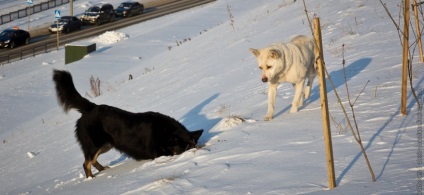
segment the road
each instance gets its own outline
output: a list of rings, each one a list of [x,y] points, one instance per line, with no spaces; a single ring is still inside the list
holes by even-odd
[[[60,45],[62,45],[83,39],[99,35],[107,31],[112,31],[139,23],[148,20],[170,14],[215,1],[216,0],[180,0],[163,5],[147,9],[144,14],[129,18],[119,19],[111,23],[107,23],[99,26],[92,26],[84,27],[82,30],[67,34],[60,34],[59,39]],[[33,37],[29,45],[20,46],[14,49],[0,49],[0,63],[5,63],[22,59],[26,57],[31,56],[49,51],[57,47],[57,38],[55,34],[50,34],[37,37]]]

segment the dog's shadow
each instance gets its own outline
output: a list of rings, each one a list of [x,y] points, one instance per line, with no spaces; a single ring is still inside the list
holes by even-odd
[[[221,119],[222,118],[215,118],[211,119],[207,117],[203,114],[201,112],[203,108],[219,96],[219,94],[215,94],[213,95],[202,102],[186,113],[180,120],[187,128],[190,132],[191,131],[202,129],[204,130],[202,135],[199,140],[199,145],[202,145],[207,142],[213,137],[219,133],[213,132],[209,132],[209,130],[213,128]]]
[[[109,162],[108,166],[112,166],[110,167],[116,166],[120,164],[127,159],[130,158],[127,154],[123,153],[121,153],[121,156],[119,158],[115,159],[110,162]]]
[[[353,77],[357,75],[362,71],[371,63],[372,59],[370,58],[364,58],[357,60],[345,67],[346,73],[346,82],[350,80]],[[340,70],[330,72],[330,76],[334,84],[335,88],[337,88],[340,86],[345,84],[344,74],[344,70],[343,68],[339,69]],[[319,91],[319,86],[320,85],[316,84],[314,88],[311,91],[311,96],[307,99],[305,100],[304,105],[299,109],[301,110],[306,107],[311,103],[316,101],[319,100],[320,96]],[[276,117],[284,113],[289,111],[291,107],[291,101],[290,104],[275,115],[274,117]],[[328,80],[327,78],[326,80],[326,84],[327,94],[333,91],[333,89],[331,85]],[[317,79],[315,79],[314,82],[315,83],[318,83]]]

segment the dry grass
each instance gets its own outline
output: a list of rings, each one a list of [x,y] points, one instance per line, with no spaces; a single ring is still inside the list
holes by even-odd
[[[227,4],[227,9],[229,16],[230,20],[230,24],[234,32],[235,29],[234,24],[234,16],[231,11],[231,6]]]
[[[99,78],[97,78],[95,79],[92,75],[89,80],[90,81],[90,85],[92,93],[95,96],[93,97],[97,97],[101,95],[100,85],[101,83]]]

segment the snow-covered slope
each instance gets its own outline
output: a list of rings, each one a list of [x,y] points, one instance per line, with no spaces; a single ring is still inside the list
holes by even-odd
[[[378,182],[373,183],[359,148],[350,132],[345,132],[346,122],[332,90],[328,87],[329,105],[332,118],[332,128],[337,188],[328,190],[318,85],[316,80],[310,97],[298,113],[288,114],[294,91],[289,83],[279,86],[274,120],[263,122],[267,104],[266,85],[261,81],[255,58],[249,51],[248,47],[263,47],[274,42],[286,41],[294,34],[310,34],[302,1],[258,0],[253,1],[219,0],[213,3],[135,25],[86,40],[97,43],[97,51],[74,63],[64,65],[64,48],[0,67],[0,184],[0,194],[300,194],[416,194],[418,182],[417,173],[422,170],[417,153],[421,151],[417,135],[422,115],[410,92],[408,98],[408,116],[400,116],[401,48],[396,30],[379,1],[349,0],[307,1],[308,11],[321,19],[325,60],[327,67],[344,104],[348,105],[342,66],[342,44],[345,44],[345,54],[347,79],[351,95],[353,99],[364,89],[354,106],[362,138]],[[111,105],[134,112],[157,111],[174,117],[191,130],[203,128],[205,132],[200,139],[203,148],[178,155],[137,162],[114,150],[99,157],[100,163],[113,167],[86,180],[82,168],[83,156],[73,134],[74,125],[80,114],[74,110],[66,115],[57,104],[51,74],[53,69],[67,69],[73,74],[75,84],[80,93],[95,103]],[[423,68],[414,57],[413,84],[422,97]],[[102,95],[96,98],[90,93],[89,81],[90,75],[102,81]],[[399,12],[397,4],[389,1],[389,9],[395,15]]]

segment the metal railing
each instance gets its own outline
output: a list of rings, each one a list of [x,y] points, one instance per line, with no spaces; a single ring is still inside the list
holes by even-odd
[[[70,2],[70,0],[51,0],[49,1],[43,2],[38,4],[32,5],[25,8],[17,11],[11,12],[9,14],[5,14],[0,16],[0,25],[10,22],[14,20],[22,18],[27,17],[30,12],[31,16],[32,14],[41,12],[61,5],[66,4]]]
[[[54,50],[57,50],[56,43],[57,42],[49,42],[40,46],[36,46],[31,48],[18,50],[15,48],[14,50],[15,52],[7,54],[8,55],[0,55],[0,65],[3,65],[12,62],[21,60],[26,58],[33,57],[34,57],[39,54],[47,53]]]

